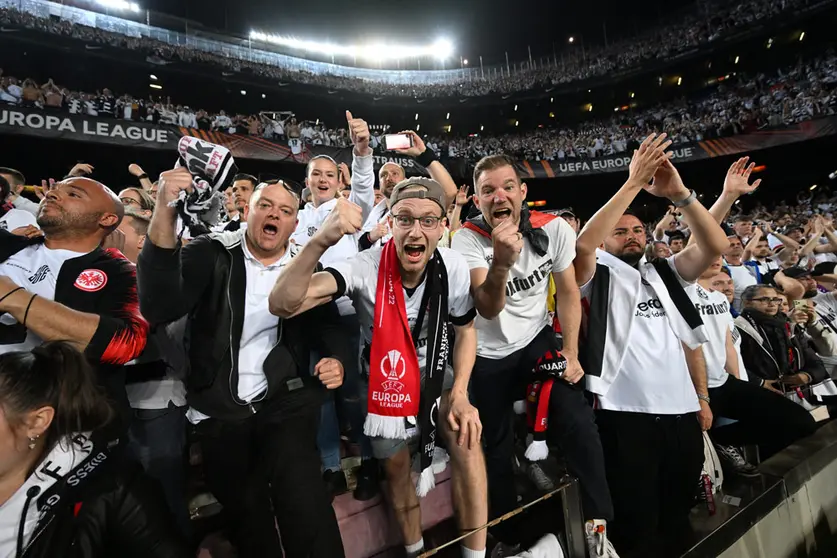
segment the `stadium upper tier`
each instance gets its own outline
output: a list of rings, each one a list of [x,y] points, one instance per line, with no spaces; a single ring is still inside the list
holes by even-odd
[[[258,75],[284,82],[296,82],[338,90],[346,90],[373,95],[423,98],[432,97],[469,97],[511,93],[554,86],[628,70],[650,60],[673,60],[679,56],[725,37],[751,30],[756,24],[778,19],[801,10],[809,11],[833,3],[837,0],[763,0],[715,1],[704,7],[707,11],[695,12],[626,41],[611,44],[605,48],[590,48],[561,56],[560,61],[557,55],[510,64],[441,70],[401,70],[362,68],[306,59],[268,50],[268,45],[246,39],[218,35],[210,37],[174,31],[123,18],[41,0],[0,0],[0,24],[19,26],[75,38],[88,42],[147,52],[150,61],[162,64],[182,62],[216,64],[233,73],[246,69]]]

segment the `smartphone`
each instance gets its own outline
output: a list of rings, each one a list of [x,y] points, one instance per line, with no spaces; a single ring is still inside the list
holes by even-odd
[[[413,146],[412,136],[405,134],[389,134],[384,136],[384,149],[388,150],[407,149]]]
[[[794,309],[796,310],[800,310],[804,311],[808,310],[809,306],[806,300],[794,300]]]

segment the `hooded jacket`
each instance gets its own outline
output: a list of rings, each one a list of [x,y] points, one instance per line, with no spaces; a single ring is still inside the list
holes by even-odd
[[[177,531],[159,485],[145,476],[140,465],[123,457],[123,450],[94,434],[79,433],[58,442],[23,484],[0,509],[0,555],[18,558],[107,558],[115,556],[122,558],[185,558],[193,556]]]

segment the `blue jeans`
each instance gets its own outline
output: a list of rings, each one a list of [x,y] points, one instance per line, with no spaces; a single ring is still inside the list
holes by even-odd
[[[159,481],[162,486],[166,500],[177,522],[178,526],[186,537],[190,537],[190,526],[187,501],[185,497],[186,441],[186,421],[185,414],[187,407],[176,407],[171,401],[166,409],[133,409],[133,419],[130,426],[128,450],[142,465],[149,476]]]
[[[353,350],[351,361],[342,363],[344,367],[344,380],[341,387],[329,393],[321,408],[321,421],[317,439],[317,443],[321,456],[322,465],[324,470],[336,471],[340,469],[340,424],[337,413],[336,398],[340,397],[341,409],[350,424],[354,441],[360,445],[362,459],[372,458],[372,449],[369,440],[363,433],[363,425],[367,412],[365,404],[366,399],[365,394],[360,391],[363,387],[360,377],[359,353],[360,349],[360,326],[356,315],[341,316],[341,323]],[[311,363],[312,369],[320,359],[319,355],[312,355]]]

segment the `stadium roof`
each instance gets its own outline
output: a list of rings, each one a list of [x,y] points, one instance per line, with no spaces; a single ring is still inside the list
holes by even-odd
[[[556,50],[579,48],[620,38],[635,35],[663,16],[676,17],[678,11],[688,9],[694,0],[679,2],[675,11],[652,2],[625,3],[619,0],[600,0],[596,2],[577,2],[569,0],[519,0],[511,4],[506,0],[422,0],[418,2],[387,2],[368,0],[312,0],[308,2],[278,2],[271,0],[143,0],[142,7],[197,21],[209,27],[226,30],[240,36],[247,36],[252,30],[309,41],[317,41],[341,45],[380,44],[431,45],[442,37],[455,44],[456,56],[476,62],[483,55],[486,64],[500,62],[507,50],[512,61],[526,59],[530,46],[534,57],[551,55]],[[568,40],[571,35],[575,39],[571,45]]]

